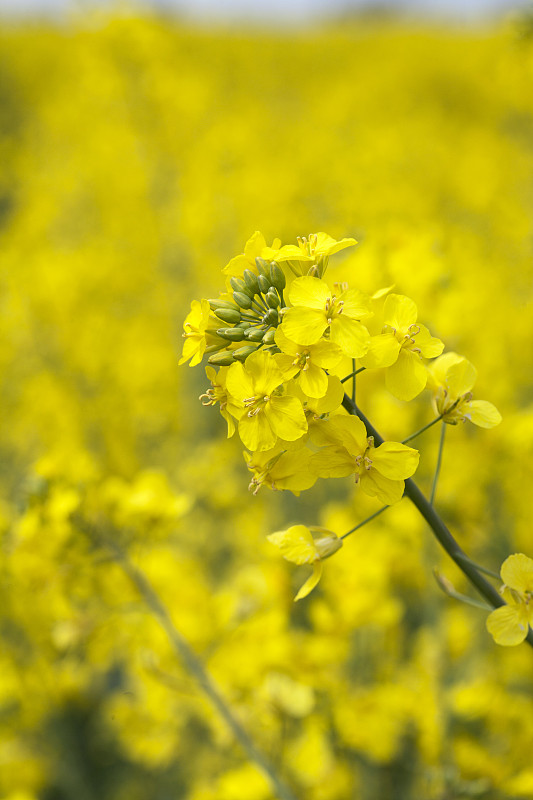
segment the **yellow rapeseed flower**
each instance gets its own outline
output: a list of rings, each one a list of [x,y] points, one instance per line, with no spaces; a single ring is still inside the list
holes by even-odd
[[[327,446],[311,457],[311,466],[316,470],[318,477],[343,477],[355,474],[355,481],[367,495],[375,496],[384,504],[393,504],[401,499],[404,489],[404,480],[414,474],[418,465],[419,457],[418,451],[400,443],[394,442],[385,442],[376,448],[372,437],[367,437],[366,427],[358,417],[339,415],[310,429],[310,434],[315,444]]]
[[[339,346],[344,354],[351,358],[359,358],[367,352],[370,342],[370,336],[367,329],[359,320],[371,314],[369,298],[358,290],[348,289],[338,284],[334,294],[326,282],[316,277],[306,276],[295,279],[289,289],[289,300],[292,306],[284,313],[282,327],[286,336],[293,341],[306,345],[315,344],[328,330],[330,340]]]
[[[465,358],[453,352],[446,352],[428,366],[428,383],[434,394],[434,403],[437,413],[443,416],[443,421],[449,424],[456,424],[468,420],[477,425],[484,428],[492,428],[501,422],[501,415],[492,403],[482,400],[473,400],[471,391],[474,385],[477,375],[475,367]]]
[[[417,322],[417,307],[411,299],[403,295],[391,294],[385,299],[384,310],[384,326],[381,334],[372,337],[368,351],[361,359],[361,365],[367,368],[386,368],[386,387],[393,395],[402,400],[411,400],[423,390],[427,382],[427,372],[421,357],[430,358],[440,355],[445,345],[438,339],[432,337],[427,328]]]
[[[296,601],[305,597],[314,589],[321,577],[323,568],[322,561],[336,552],[342,547],[342,541],[335,533],[323,528],[313,526],[307,527],[301,524],[292,526],[285,530],[277,531],[266,538],[280,549],[284,557],[288,560],[299,565],[306,564],[313,564],[313,572],[297,593],[294,599]]]
[[[328,376],[325,370],[335,367],[343,356],[342,350],[331,341],[322,340],[310,345],[297,344],[286,336],[282,327],[278,327],[274,338],[276,344],[282,352],[276,356],[276,361],[283,373],[286,381],[298,375],[298,381],[305,395],[314,398],[322,398],[328,390]]]
[[[191,309],[184,322],[183,327],[184,331],[183,336],[185,339],[182,355],[178,363],[181,365],[191,358],[189,366],[195,366],[202,360],[206,347],[206,331],[209,323],[210,311],[209,301],[202,299],[201,301],[193,300],[191,303]]]
[[[510,556],[503,562],[500,574],[504,584],[500,590],[507,604],[494,610],[487,619],[486,623],[487,629],[498,645],[511,646],[520,644],[526,637],[530,626],[533,626],[533,560],[523,554],[515,554]]]

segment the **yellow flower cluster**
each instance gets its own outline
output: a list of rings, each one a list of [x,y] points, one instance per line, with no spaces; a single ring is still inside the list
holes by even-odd
[[[400,442],[386,441],[376,447],[362,420],[344,413],[344,383],[361,371],[384,370],[386,388],[399,399],[407,401],[419,395],[429,382],[440,419],[453,424],[467,420],[490,428],[502,419],[493,405],[485,401],[472,401],[471,390],[477,373],[469,361],[451,352],[440,356],[445,345],[417,320],[417,307],[410,298],[379,289],[372,297],[339,281],[331,288],[323,277],[331,255],[357,243],[352,237],[337,241],[322,231],[298,239],[298,245],[283,245],[276,238],[271,248],[258,230],[246,243],[243,253],[231,259],[222,272],[227,275],[225,291],[217,299],[194,301],[183,325],[185,342],[180,363],[198,364],[207,355],[206,373],[212,384],[200,398],[204,405],[218,405],[231,437],[237,429],[246,450],[244,457],[253,476],[250,485],[255,495],[264,484],[272,489],[288,489],[296,494],[311,487],[318,478],[339,478],[351,476],[363,492],[389,506],[403,497],[404,481],[415,473],[419,459],[418,451]],[[270,538],[291,561],[316,564],[313,576],[297,594],[296,599],[306,596],[317,583],[321,573],[321,556],[302,526],[295,526]],[[382,331],[371,335],[366,323],[375,316],[374,306],[384,296]],[[339,375],[348,363],[353,371],[341,379]],[[441,357],[428,366],[426,359]]]

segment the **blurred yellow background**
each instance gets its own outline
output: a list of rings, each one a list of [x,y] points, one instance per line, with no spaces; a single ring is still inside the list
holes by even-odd
[[[80,15],[61,25],[5,24],[0,32],[0,235],[2,420],[0,432],[2,498],[0,705],[0,797],[4,800],[266,800],[274,796],[174,654],[153,616],[112,557],[90,537],[90,527],[122,543],[147,575],[247,730],[301,799],[416,800],[532,798],[533,674],[530,648],[498,649],[485,631],[485,614],[441,595],[430,571],[436,565],[464,592],[459,571],[442,557],[416,511],[403,501],[349,539],[310,598],[296,605],[291,600],[305,573],[282,561],[264,535],[291,522],[322,524],[341,534],[377,508],[354,493],[349,480],[322,482],[299,498],[266,490],[252,497],[239,442],[226,439],[223,420],[196,400],[207,384],[202,368],[177,367],[183,321],[192,298],[216,296],[223,287],[221,269],[256,229],[287,242],[316,230],[359,239],[358,248],[332,266],[329,276],[369,292],[392,284],[417,302],[421,321],[479,368],[478,395],[497,404],[505,420],[492,432],[460,426],[449,430],[437,503],[444,517],[470,553],[495,571],[510,552],[533,554],[529,489],[533,467],[533,29],[525,19],[467,30],[384,21],[284,31],[222,31],[185,27],[168,19],[117,12]],[[401,438],[430,420],[427,396],[407,405],[385,394],[379,376],[358,385],[362,407],[385,436]],[[417,480],[428,489],[438,446],[434,430],[427,433]]]

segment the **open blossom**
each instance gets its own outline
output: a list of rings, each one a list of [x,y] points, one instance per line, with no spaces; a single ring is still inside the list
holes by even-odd
[[[294,525],[285,530],[279,531],[269,535],[267,539],[280,549],[283,556],[288,560],[299,565],[306,564],[312,564],[314,571],[300,589],[294,599],[296,601],[305,597],[314,589],[321,577],[323,569],[322,561],[337,552],[342,547],[342,539],[338,538],[336,534],[326,529],[312,526]]]
[[[310,275],[295,279],[289,288],[289,300],[292,306],[284,313],[282,327],[287,338],[303,345],[310,345],[319,341],[327,330],[329,333],[329,339],[340,347],[343,353],[351,358],[358,358],[365,354],[370,343],[370,336],[367,329],[359,320],[371,314],[369,298],[358,290],[344,288],[340,285],[333,293],[325,281]]]
[[[417,307],[411,299],[403,295],[391,294],[385,299],[384,310],[384,326],[381,334],[372,337],[367,353],[361,359],[361,365],[367,368],[386,368],[386,385],[389,391],[399,399],[408,401],[414,398],[425,388],[429,376],[421,357],[430,358],[439,356],[445,346],[438,338],[432,337],[425,326],[417,322]]]
[[[301,402],[295,397],[284,393],[283,375],[276,363],[274,356],[267,351],[259,350],[247,357],[245,365],[236,362],[229,368],[226,380],[226,389],[241,407],[238,426],[240,438],[245,446],[252,451],[262,451],[272,449],[279,438],[289,441],[295,441],[307,432],[307,423]]]
[[[272,260],[272,254],[278,251],[281,245],[281,240],[277,239],[273,240],[272,247],[267,246],[265,238],[261,232],[255,231],[245,244],[244,253],[238,255],[232,258],[228,264],[222,270],[225,275],[232,276],[242,276],[244,270],[254,268],[256,258],[262,258],[266,260]]]
[[[311,234],[307,237],[298,237],[298,246],[286,245],[270,257],[277,261],[286,261],[288,265],[295,275],[300,276],[307,275],[311,269],[316,277],[322,277],[328,265],[329,257],[343,249],[356,245],[357,241],[352,238],[347,238],[337,241],[323,231],[315,234]]]
[[[184,329],[183,336],[185,339],[182,355],[178,364],[182,364],[191,358],[189,366],[194,366],[201,362],[206,348],[206,331],[209,323],[210,311],[209,301],[203,299],[200,301],[193,300],[191,303],[191,309],[184,322],[183,329]]]
[[[310,451],[304,447],[287,450],[283,445],[279,444],[271,450],[253,453],[244,452],[244,457],[248,468],[253,475],[248,488],[256,495],[263,485],[275,490],[288,490],[297,496],[304,490],[312,487],[317,480],[317,476],[310,468],[309,463],[311,456]]]
[[[358,417],[340,415],[313,427],[310,432],[316,445],[327,445],[312,457],[311,464],[319,477],[345,477],[354,474],[356,482],[366,494],[377,497],[384,504],[393,504],[401,499],[404,489],[404,480],[414,474],[418,465],[419,457],[418,451],[398,442],[385,442],[375,448],[373,437],[367,437],[366,427]]]
[[[528,633],[529,626],[533,626],[533,560],[523,554],[515,554],[508,557],[503,563],[501,569],[501,577],[504,584],[501,589],[501,593],[507,604],[494,610],[487,619],[486,626],[497,644],[508,646],[517,645],[524,641]]]
[[[434,394],[434,403],[437,413],[443,417],[443,421],[449,424],[456,424],[468,420],[477,425],[484,428],[492,428],[501,422],[501,415],[492,403],[482,400],[472,400],[472,391],[477,375],[475,367],[465,358],[453,352],[446,352],[428,366],[429,377],[428,383]]]
[[[276,361],[284,374],[284,379],[288,380],[298,375],[298,381],[305,395],[315,398],[322,398],[328,390],[328,376],[324,370],[336,367],[343,355],[341,349],[331,341],[322,340],[310,345],[297,344],[286,336],[282,327],[276,329],[275,342],[282,352],[276,356]]]

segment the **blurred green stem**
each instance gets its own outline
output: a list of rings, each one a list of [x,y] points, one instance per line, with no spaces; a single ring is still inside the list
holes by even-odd
[[[437,486],[442,462],[442,458],[446,428],[446,424],[442,422],[441,428],[441,432],[439,442],[439,446],[436,467],[431,489],[430,498],[429,502],[433,506],[436,493]]]
[[[90,531],[91,537],[112,552],[116,561],[138,590],[146,604],[165,632],[174,651],[187,670],[195,679],[200,687],[240,744],[250,760],[254,762],[270,783],[273,792],[279,800],[297,800],[291,789],[281,779],[265,756],[256,746],[246,731],[230,709],[213,680],[194,651],[175,626],[168,610],[161,600],[144,573],[132,563],[126,552],[115,542],[99,535],[94,531]],[[83,525],[84,530],[88,526]]]
[[[437,540],[479,593],[495,608],[505,605],[504,601],[496,589],[482,576],[477,568],[461,548],[441,518],[413,480],[410,478],[405,481],[405,488],[404,495],[408,497],[425,519]],[[385,441],[379,433],[356,405],[352,401],[345,393],[343,403],[344,408],[351,414],[359,417],[365,425],[369,436],[373,436],[377,447]],[[527,643],[533,647],[533,631],[530,629],[526,638]]]

